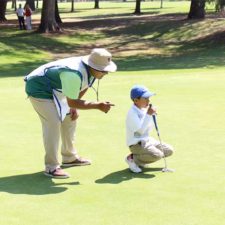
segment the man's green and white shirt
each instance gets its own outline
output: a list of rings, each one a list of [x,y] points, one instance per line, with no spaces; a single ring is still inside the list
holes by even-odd
[[[78,99],[80,91],[81,91],[91,86],[95,80],[93,76],[91,76],[87,69],[87,67],[82,61],[82,57],[72,57],[64,59],[55,61],[44,65],[32,71],[29,75],[25,77],[26,85],[26,92],[28,95],[36,98],[53,99],[53,90],[58,90],[62,91],[63,95],[72,99]]]

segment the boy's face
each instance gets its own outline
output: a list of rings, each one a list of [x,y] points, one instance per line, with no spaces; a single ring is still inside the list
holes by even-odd
[[[135,105],[139,108],[142,109],[140,108],[145,108],[149,106],[150,100],[151,99],[147,98],[139,97],[141,98],[136,98],[133,100]]]

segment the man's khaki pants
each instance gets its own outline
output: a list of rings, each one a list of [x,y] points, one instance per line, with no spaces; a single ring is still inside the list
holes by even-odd
[[[51,171],[55,169],[61,167],[58,158],[58,150],[59,146],[60,134],[61,132],[62,147],[61,145],[62,162],[69,162],[73,161],[78,157],[76,149],[73,146],[75,129],[76,127],[76,120],[72,121],[69,114],[67,115],[63,122],[60,121],[55,104],[54,104],[53,100],[49,99],[41,99],[37,98],[29,97],[30,100],[41,121],[42,127],[43,136],[43,140],[45,151],[45,169]]]
[[[147,141],[142,141],[135,145],[130,146],[130,150],[133,154],[133,157],[136,164],[139,165],[152,163],[159,160],[165,156],[166,157],[167,157],[173,154],[173,147],[168,144],[164,143],[160,144],[160,142],[152,138],[150,138],[150,140],[146,142]]]

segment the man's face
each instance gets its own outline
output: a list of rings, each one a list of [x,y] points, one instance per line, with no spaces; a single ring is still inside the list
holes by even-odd
[[[93,76],[97,79],[101,79],[107,74],[109,73],[105,71],[99,71],[92,68],[90,68],[90,72],[92,76]]]

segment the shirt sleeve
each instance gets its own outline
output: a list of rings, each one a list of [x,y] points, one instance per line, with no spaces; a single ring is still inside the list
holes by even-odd
[[[62,85],[62,93],[67,97],[71,99],[78,99],[80,91],[81,85],[81,79],[78,73],[71,71],[63,71],[60,73],[60,77]]]

